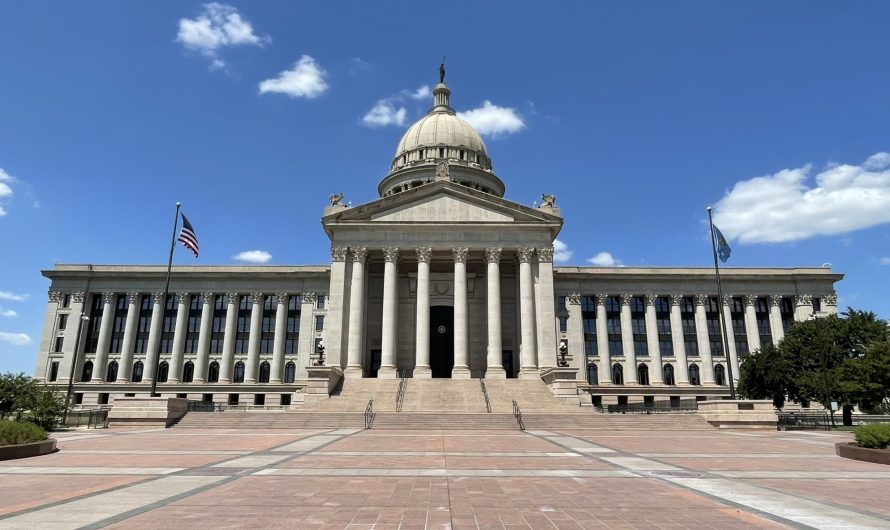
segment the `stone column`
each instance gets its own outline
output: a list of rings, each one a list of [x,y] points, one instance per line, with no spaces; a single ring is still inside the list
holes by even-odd
[[[171,358],[169,369],[168,381],[172,383],[180,383],[185,339],[186,337],[189,306],[189,293],[180,293],[177,295],[178,301]]]
[[[251,300],[252,304],[250,326],[248,342],[248,355],[245,373],[245,383],[256,383],[257,379],[257,372],[259,361],[259,346],[261,339],[261,327],[264,297],[263,293],[256,292],[251,294]]]
[[[348,254],[348,248],[344,246],[331,246],[331,265],[329,294],[323,335],[325,346],[325,355],[326,365],[341,367],[344,360],[344,347],[349,331],[342,329],[347,325],[345,311],[347,306],[345,298],[346,268],[346,262]],[[307,357],[307,365],[309,361]]]
[[[84,301],[85,293],[81,291],[71,293],[71,301],[70,310],[67,328],[64,332],[65,339],[63,343],[63,356],[61,360],[59,371],[59,382],[69,382],[72,363],[75,362],[74,356],[75,352],[78,352],[77,366],[75,366],[74,377],[75,381],[79,381],[82,370],[84,359],[83,351],[79,344],[75,343],[77,328],[84,314]],[[81,345],[85,339],[85,331],[81,330]],[[53,304],[51,296],[47,311],[50,311],[49,307]],[[64,293],[58,293],[60,297],[64,296]],[[86,329],[86,321],[84,324],[84,330]]]
[[[749,352],[753,353],[761,348],[759,329],[757,324],[756,311],[755,305],[757,300],[757,295],[747,295],[744,297],[745,307],[745,320],[748,346]]]
[[[121,358],[118,373],[117,382],[123,383],[129,381],[132,371],[132,365],[140,306],[140,294],[137,292],[130,292],[126,294],[128,307],[127,315],[121,351]]]
[[[429,292],[430,286],[430,274],[429,269],[432,247],[415,247],[418,264],[416,295],[416,329],[415,342],[416,348],[414,378],[431,378],[430,357],[430,296]]]
[[[770,295],[770,318],[771,334],[773,343],[777,345],[784,337],[784,331],[781,312],[782,295]]]
[[[520,312],[521,341],[520,350],[520,369],[519,378],[524,379],[537,379],[539,375],[537,361],[537,357],[535,325],[534,290],[531,266],[531,260],[534,252],[534,248],[520,247],[516,251],[519,262]]]
[[[115,306],[116,294],[112,292],[105,292],[103,295],[103,313],[102,315],[93,372],[91,382],[102,382],[105,380],[107,360],[109,350]]]
[[[286,292],[278,292],[276,295],[277,301],[275,327],[273,343],[273,356],[270,377],[270,384],[281,384],[284,364],[285,337],[287,329],[287,318],[288,300],[289,294]]]
[[[838,313],[837,300],[837,295],[834,293],[833,293],[822,296],[822,311],[829,315],[835,315]]]
[[[634,385],[638,383],[637,376],[637,368],[636,355],[634,350],[632,324],[630,305],[633,295],[631,294],[621,294],[620,299],[621,305],[620,318],[622,341],[622,346],[625,359],[624,374],[624,381],[625,385]]]
[[[541,322],[541,331],[539,355],[539,367],[544,368],[556,367],[557,363],[558,348],[555,303],[555,294],[553,282],[553,259],[554,249],[550,247],[535,249],[538,260],[538,279],[539,283],[538,300],[536,301],[537,315]]]
[[[48,380],[50,369],[50,352],[56,353],[54,346],[58,331],[56,327],[58,316],[58,310],[63,296],[61,291],[48,291],[48,302],[46,308],[44,319],[44,326],[42,330],[40,342],[38,346],[37,369],[35,376],[35,380],[42,383]],[[62,375],[61,369],[58,371],[57,381]],[[63,340],[63,349],[65,341]]]
[[[670,296],[671,310],[670,317],[672,341],[676,362],[675,381],[678,386],[685,386],[689,385],[688,370],[688,363],[685,346],[680,306],[684,298],[682,294],[674,294]]]
[[[352,271],[349,302],[350,307],[348,324],[347,365],[344,374],[348,377],[363,377],[362,361],[363,345],[362,346],[364,314],[364,288],[365,262],[367,254],[367,247],[351,248],[352,254]]]
[[[205,383],[209,364],[209,348],[211,340],[214,303],[214,292],[206,292],[202,294],[202,307],[200,328],[196,355],[196,359],[194,379],[195,383]]]
[[[239,293],[231,292],[227,294],[227,305],[224,337],[223,342],[222,362],[220,368],[220,383],[232,383],[234,350],[238,307]]]
[[[301,295],[301,309],[298,345],[297,378],[304,379],[308,377],[307,367],[310,365],[312,356],[314,352],[315,337],[314,330],[314,309],[317,299],[317,293],[311,292],[306,292]]]
[[[599,380],[601,385],[608,385],[612,384],[611,373],[612,369],[608,334],[606,305],[609,294],[596,294],[596,312],[597,310],[596,324],[597,344],[598,356],[600,360],[600,369],[598,373]]]
[[[566,296],[566,310],[568,314],[566,339],[568,343],[568,357],[572,357],[569,363],[569,367],[577,367],[579,370],[577,376],[578,381],[586,382],[587,378],[587,356],[585,351],[584,338],[583,317],[581,307],[581,294],[576,292],[570,293]]]
[[[714,385],[713,368],[713,362],[710,344],[710,338],[707,323],[706,307],[705,306],[708,302],[708,295],[700,294],[695,296],[696,307],[695,316],[697,340],[701,362],[701,368],[700,372],[702,385]]]
[[[381,366],[378,372],[378,379],[392,379],[397,377],[396,357],[397,351],[397,315],[398,293],[398,281],[397,264],[399,257],[399,249],[395,247],[383,247],[385,263],[384,268],[384,278],[382,310]]]
[[[487,328],[488,334],[485,378],[500,379],[507,378],[502,362],[501,297],[499,263],[502,251],[502,247],[488,247],[484,251],[487,267],[486,271],[487,289]]]
[[[656,385],[661,385],[663,382],[663,371],[658,332],[656,312],[656,304],[658,296],[655,294],[649,294],[645,296],[646,305],[645,320],[647,340],[647,346],[649,351],[649,355],[651,360],[649,370],[650,383]]]
[[[470,373],[468,364],[469,356],[469,328],[466,269],[466,260],[469,251],[467,247],[452,247],[454,263],[454,357],[455,361],[452,373],[452,379],[470,379]]]
[[[799,322],[807,320],[813,317],[812,296],[808,294],[803,294],[795,296],[795,306],[794,319]]]
[[[143,380],[144,383],[151,383],[155,378],[158,363],[159,349],[166,302],[163,292],[152,293],[153,308],[151,317],[149,334]]]
[[[733,295],[723,295],[723,317],[726,324],[725,330],[721,329],[726,332],[726,341],[728,345],[728,361],[731,365],[733,380],[737,381],[739,377],[739,367],[738,356],[735,341],[735,333],[733,323],[731,310],[733,302]]]

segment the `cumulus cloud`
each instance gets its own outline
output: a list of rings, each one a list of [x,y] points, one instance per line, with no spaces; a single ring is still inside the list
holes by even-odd
[[[1,307],[0,308],[0,317],[16,317],[19,315],[13,310],[9,309],[5,309]]]
[[[610,267],[619,267],[623,266],[622,262],[618,260],[609,252],[600,252],[587,260],[590,263],[597,266]]]
[[[214,2],[203,5],[203,11],[194,19],[182,18],[179,22],[179,29],[176,40],[187,49],[194,51],[210,59],[210,70],[225,68],[226,64],[219,56],[219,51],[225,47],[250,45],[261,46],[270,41],[270,37],[257,35],[254,31],[251,23],[243,18],[236,8],[229,5]]]
[[[0,300],[15,301],[24,301],[29,298],[29,294],[15,294],[11,292],[7,291],[0,291]]]
[[[572,257],[573,253],[569,248],[567,244],[557,239],[553,241],[554,253],[553,259],[555,263],[563,263],[568,261]]]
[[[406,122],[407,110],[403,107],[396,108],[390,100],[380,100],[375,105],[362,119],[362,123],[370,127],[381,127],[391,125],[403,126]]]
[[[245,251],[233,256],[233,259],[244,262],[261,264],[266,263],[271,260],[272,256],[269,252],[262,250],[251,250],[249,251]]]
[[[10,185],[15,179],[7,173],[0,167],[0,200],[8,198],[13,196],[13,191]],[[0,217],[1,217],[7,214],[6,210],[0,204]]]
[[[0,341],[7,342],[14,346],[24,346],[28,345],[32,343],[32,339],[26,334],[22,333],[12,333],[0,331]]]
[[[890,153],[882,152],[870,157],[861,165],[833,164],[812,176],[812,166],[783,170],[771,175],[761,176],[738,182],[715,206],[714,221],[728,238],[738,240],[742,243],[775,243],[796,241],[818,236],[841,234],[890,222]]]
[[[402,92],[407,96],[412,99],[417,100],[428,99],[431,95],[431,90],[428,85],[424,85],[413,91],[407,90]]]
[[[497,106],[486,100],[481,107],[458,113],[459,117],[465,120],[469,123],[481,134],[496,137],[504,136],[518,132],[525,128],[525,124],[517,113],[515,109]]]
[[[272,93],[286,94],[292,98],[302,97],[312,99],[322,94],[329,88],[324,78],[328,75],[310,55],[302,55],[292,68],[279,73],[278,77],[262,81],[259,85],[259,94]]]

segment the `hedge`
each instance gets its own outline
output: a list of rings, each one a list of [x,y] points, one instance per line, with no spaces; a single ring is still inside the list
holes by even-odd
[[[0,420],[0,445],[15,445],[35,442],[47,439],[47,435],[42,428],[30,422],[18,422],[7,420]]]
[[[855,429],[854,434],[856,443],[861,447],[879,449],[887,449],[890,444],[890,424],[878,423],[860,426]]]

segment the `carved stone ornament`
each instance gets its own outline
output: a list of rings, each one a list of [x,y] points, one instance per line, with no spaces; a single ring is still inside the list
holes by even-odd
[[[536,249],[538,257],[538,261],[541,262],[548,263],[552,262],[553,258],[554,250],[552,247],[546,247],[544,248],[540,248]]]
[[[837,295],[835,294],[827,294],[829,295],[825,295],[822,299],[825,305],[836,306],[837,304]]]
[[[74,303],[84,303],[85,293],[84,291],[78,291],[73,293],[72,294],[72,298]]]
[[[723,305],[726,306],[732,307],[734,296],[731,294],[724,294],[723,297]]]
[[[484,251],[485,258],[487,263],[499,263],[500,259],[501,259],[502,249],[501,247],[486,247]]]
[[[385,261],[388,262],[397,263],[399,259],[399,247],[385,247],[381,250],[383,251]]]
[[[709,295],[705,294],[699,294],[695,295],[695,302],[697,306],[703,306],[709,303]]]
[[[307,303],[314,306],[317,300],[317,294],[313,292],[304,292],[301,296],[303,303]]]
[[[177,300],[178,304],[183,305],[188,305],[190,302],[190,293],[186,292],[179,292],[181,293],[177,293]]]
[[[211,292],[204,292],[203,294],[202,292],[203,302],[205,304],[213,304],[215,293]]]
[[[366,247],[351,247],[352,257],[352,261],[355,263],[364,263],[366,259],[368,251]]]
[[[806,294],[802,294],[795,297],[795,302],[797,306],[812,306],[812,295]]]
[[[227,300],[228,304],[233,305],[237,305],[239,298],[239,293],[235,292],[229,292],[231,293],[227,293]]]
[[[556,197],[555,195],[543,194],[542,192],[541,198],[542,202],[541,207],[548,207],[552,208],[555,207]]]
[[[518,259],[520,263],[529,263],[531,260],[534,253],[534,249],[530,247],[520,247],[516,249],[516,254]]]
[[[466,247],[451,247],[454,262],[459,263],[465,263],[469,252],[469,249]]]
[[[59,303],[62,298],[62,293],[59,291],[52,291],[52,290],[48,292],[48,301],[52,303]]]
[[[103,303],[107,305],[110,305],[114,303],[116,295],[116,292],[110,291],[105,291],[102,293],[103,299]]]
[[[595,295],[597,305],[601,306],[605,306],[608,301],[608,299],[610,295],[608,294],[600,293]]]
[[[442,162],[439,162],[436,166],[435,176],[437,180],[450,180],[449,170],[449,166],[446,160]]]
[[[140,292],[128,292],[127,295],[127,303],[130,305],[135,305],[139,303],[140,296]]]
[[[685,295],[681,294],[671,294],[670,297],[670,302],[672,306],[680,306],[683,301]]]
[[[276,293],[277,301],[278,305],[287,305],[289,301],[289,293],[287,292],[278,292]]]
[[[332,246],[331,249],[331,258],[332,262],[345,262],[347,258],[348,247]]]
[[[769,297],[771,305],[776,307],[780,307],[783,299],[782,295],[772,295]]]
[[[580,305],[581,301],[581,297],[580,293],[569,293],[566,297],[566,303],[570,305]]]
[[[651,293],[645,295],[645,299],[647,307],[648,306],[654,306],[657,302],[659,295]]]
[[[415,247],[415,251],[418,263],[419,262],[429,263],[431,258],[432,248],[430,247]]]
[[[329,196],[330,204],[332,206],[342,206],[343,204],[344,195],[342,192],[338,194],[333,194]]]
[[[633,298],[634,296],[635,295],[625,293],[620,295],[620,301],[622,306],[628,306]]]
[[[152,294],[151,292],[152,302],[154,304],[162,304],[165,302],[164,299],[164,293],[162,292],[153,292]]]
[[[753,294],[744,295],[745,306],[753,306],[756,304],[758,296]]]
[[[253,292],[255,293],[251,293],[251,300],[254,305],[259,305],[263,304],[264,300],[264,294],[261,292]]]

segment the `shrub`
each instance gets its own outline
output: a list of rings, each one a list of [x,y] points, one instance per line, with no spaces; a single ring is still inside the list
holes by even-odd
[[[29,422],[18,422],[6,420],[0,420],[0,445],[15,445],[35,442],[45,440],[48,436],[41,427]]]
[[[856,442],[860,447],[871,448],[887,449],[890,444],[890,424],[875,423],[861,426],[856,428],[854,434]]]

